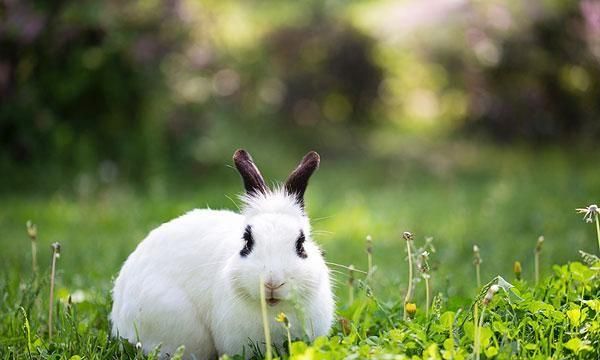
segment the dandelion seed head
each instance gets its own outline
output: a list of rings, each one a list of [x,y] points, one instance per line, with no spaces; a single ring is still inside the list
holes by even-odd
[[[51,245],[51,246],[55,254],[60,254],[61,248],[61,247],[60,243],[56,242]]]
[[[588,223],[592,223],[594,215],[597,216],[600,214],[600,210],[597,204],[592,204],[584,208],[578,208],[576,209],[577,213],[583,213],[584,215],[583,219]]]
[[[498,292],[500,288],[498,285],[494,284],[495,285],[490,286],[483,300],[483,304],[486,305],[488,305],[491,301],[492,300],[494,295]]]

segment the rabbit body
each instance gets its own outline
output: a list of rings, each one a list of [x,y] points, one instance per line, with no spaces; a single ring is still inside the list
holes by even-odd
[[[260,301],[260,276],[271,286],[263,290],[269,294],[268,316],[273,343],[277,346],[286,343],[287,335],[284,326],[274,320],[278,313],[284,312],[290,320],[292,337],[313,339],[328,333],[333,320],[334,304],[330,284],[329,273],[318,247],[310,238],[310,223],[296,198],[282,190],[251,194],[244,199],[245,206],[240,214],[230,211],[205,209],[192,211],[160,226],[147,236],[125,262],[115,282],[113,293],[113,308],[110,316],[113,326],[113,335],[123,337],[134,343],[139,342],[146,353],[161,345],[161,354],[169,356],[181,345],[185,345],[185,358],[213,359],[224,354],[235,355],[244,352],[246,357],[251,356],[250,342],[258,345],[264,353],[265,341]]]

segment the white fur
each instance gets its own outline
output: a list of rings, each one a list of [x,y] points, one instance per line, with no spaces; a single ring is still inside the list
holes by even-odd
[[[185,345],[185,358],[213,359],[224,354],[235,355],[245,351],[246,357],[252,355],[247,345],[251,341],[259,344],[263,350],[265,341],[261,316],[259,279],[261,275],[268,281],[286,284],[274,292],[282,301],[274,306],[268,306],[268,315],[273,343],[278,346],[285,342],[286,336],[283,326],[275,321],[276,314],[283,312],[290,318],[293,337],[313,339],[328,333],[333,320],[334,306],[328,270],[317,245],[312,241],[309,220],[295,198],[278,189],[264,194],[242,197],[245,204],[240,215],[230,211],[194,210],[155,229],[143,240],[125,262],[116,280],[113,292],[114,305],[110,316],[113,324],[113,335],[123,337],[134,343],[140,341],[145,352],[150,351],[160,344],[162,354],[171,354],[181,345]],[[255,247],[247,257],[241,257],[240,252],[244,245],[243,234],[247,224],[252,226]],[[306,236],[305,249],[308,256],[304,260],[296,254],[295,245],[301,229]]]

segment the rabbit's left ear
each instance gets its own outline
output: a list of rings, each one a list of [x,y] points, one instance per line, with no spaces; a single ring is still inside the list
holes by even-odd
[[[310,177],[319,166],[320,161],[320,157],[318,153],[314,151],[312,151],[306,154],[296,169],[290,174],[285,183],[285,189],[288,194],[295,195],[299,204],[304,208],[304,194]]]
[[[250,154],[246,151],[242,149],[238,149],[233,156],[234,163],[243,180],[245,189],[248,194],[261,193],[266,194],[267,190],[266,184],[260,172],[254,162]]]

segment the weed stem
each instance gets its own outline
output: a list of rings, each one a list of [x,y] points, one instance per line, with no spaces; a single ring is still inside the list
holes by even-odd
[[[372,262],[372,239],[371,235],[366,236],[367,248],[367,262],[368,264],[367,269],[368,267],[367,274],[367,280],[370,281],[371,279],[373,269]]]
[[[52,338],[53,332],[53,315],[54,293],[55,282],[56,268],[56,264],[57,260],[60,256],[60,243],[56,242],[52,244],[53,253],[52,258],[50,286],[49,307],[48,326],[49,340],[53,339]]]
[[[599,249],[600,251],[600,222],[598,212],[596,212],[595,215],[595,219],[597,235]]]
[[[430,299],[430,288],[429,277],[425,276],[427,277],[424,277],[426,290],[426,319],[429,319],[429,315]]]
[[[266,355],[265,359],[270,360],[272,359],[271,339],[268,319],[267,310],[265,290],[265,283],[262,275],[260,278],[260,297],[262,317],[265,339]]]
[[[408,263],[409,271],[408,287],[404,303],[404,315],[403,317],[405,321],[408,319],[408,315],[406,305],[411,301],[412,297],[412,288],[413,270],[412,259],[411,246],[411,242],[414,236],[409,232],[404,232],[403,236],[406,241],[408,259]]]
[[[480,289],[481,285],[480,267],[481,261],[480,251],[478,246],[474,244],[473,249],[473,253],[474,257],[473,262],[475,266],[476,274],[477,289]]]
[[[349,292],[349,305],[352,305],[354,301],[354,272],[355,270],[353,265],[348,266],[349,272],[348,284]]]
[[[475,352],[475,359],[478,360],[480,359],[480,351],[481,343],[480,345],[481,329],[483,324],[484,314],[486,309],[486,305],[484,304],[482,308],[478,323],[477,322],[476,333],[475,344],[476,344],[474,352]]]
[[[34,274],[37,273],[37,226],[34,224],[29,220],[26,224],[27,232],[31,240],[31,244],[32,264],[32,270]]]
[[[540,256],[542,248],[542,245],[544,241],[544,236],[539,236],[535,249],[534,256],[534,265],[535,281],[535,285],[537,286],[539,282],[540,272]]]

